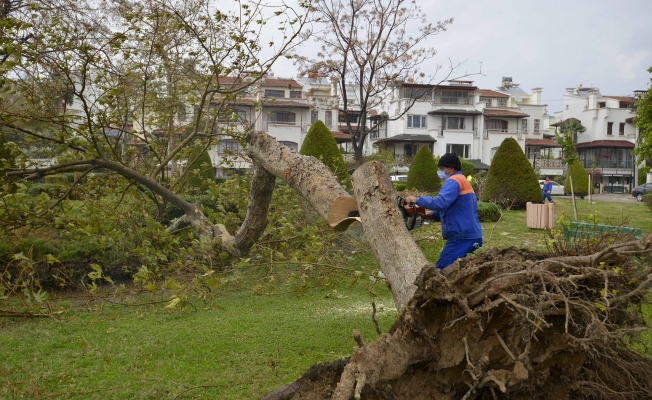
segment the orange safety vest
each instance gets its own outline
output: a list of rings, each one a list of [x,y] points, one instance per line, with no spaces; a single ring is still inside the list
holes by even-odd
[[[474,194],[474,191],[471,185],[463,174],[456,174],[451,176],[448,178],[454,180],[458,183],[460,188],[460,192],[459,195],[472,194]]]

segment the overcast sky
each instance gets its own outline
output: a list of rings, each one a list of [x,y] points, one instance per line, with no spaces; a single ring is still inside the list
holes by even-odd
[[[647,89],[651,74],[646,71],[652,64],[652,0],[476,0],[472,1],[416,0],[433,22],[452,17],[456,19],[448,30],[430,39],[428,45],[435,47],[439,54],[423,68],[427,73],[437,63],[447,65],[449,57],[453,62],[465,62],[462,71],[477,72],[482,62],[482,74],[469,77],[481,88],[492,89],[500,85],[502,76],[511,76],[526,92],[535,87],[543,87],[543,99],[550,113],[561,109],[564,89],[580,85],[598,87],[603,95],[631,95],[633,90]],[[274,68],[277,76],[291,76],[292,66],[285,63]]]

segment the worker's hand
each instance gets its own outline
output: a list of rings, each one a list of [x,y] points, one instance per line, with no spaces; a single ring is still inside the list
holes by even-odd
[[[406,202],[407,203],[409,204],[416,203],[416,197],[414,196],[409,196],[405,198]]]
[[[433,211],[431,210],[426,210],[425,214],[428,218],[432,217],[433,213]]]

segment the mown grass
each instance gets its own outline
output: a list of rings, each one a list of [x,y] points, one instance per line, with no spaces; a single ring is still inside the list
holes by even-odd
[[[380,294],[373,296],[362,286],[343,285],[336,290],[315,290],[307,293],[264,296],[241,293],[224,294],[207,307],[171,313],[158,306],[144,307],[104,306],[101,313],[99,305],[86,310],[74,308],[60,320],[32,320],[5,319],[0,330],[0,398],[14,398],[60,393],[59,398],[126,399],[172,398],[187,391],[181,398],[198,397],[228,399],[245,399],[256,398],[298,377],[313,364],[349,356],[353,348],[352,329],[358,329],[366,340],[373,341],[377,336],[371,317],[371,302],[375,300],[378,310],[376,317],[382,330],[387,331],[397,316],[389,290],[380,285],[374,290]]]
[[[40,397],[106,399],[164,399],[197,397],[227,399],[247,399],[256,398],[297,378],[312,364],[349,356],[354,345],[351,335],[353,328],[361,331],[364,339],[370,341],[377,337],[371,318],[371,302],[375,301],[379,308],[377,318],[383,331],[387,331],[397,316],[390,293],[383,285],[349,284],[343,279],[335,288],[317,289],[298,294],[290,293],[268,296],[245,293],[226,293],[205,306],[188,307],[181,311],[171,312],[158,305],[134,307],[94,304],[91,308],[71,307],[61,320],[47,319],[3,319],[0,323],[0,397],[11,399]],[[483,223],[485,247],[521,246],[540,248],[543,231],[526,228],[525,211],[513,210],[506,213],[500,223]],[[602,222],[640,227],[646,233],[652,232],[652,214],[646,207],[636,203],[589,203],[585,200],[577,202],[581,219],[593,214]],[[434,264],[443,243],[438,237],[439,225],[418,229],[414,234],[428,259]],[[370,272],[378,267],[370,253],[357,253],[350,260],[350,267]],[[555,217],[573,214],[569,198],[556,198]],[[652,341],[649,334],[645,340]]]

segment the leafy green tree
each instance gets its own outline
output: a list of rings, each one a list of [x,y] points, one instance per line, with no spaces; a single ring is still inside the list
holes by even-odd
[[[513,208],[524,208],[527,202],[540,203],[542,199],[542,192],[533,168],[515,139],[511,138],[506,138],[497,150],[489,170],[482,196],[482,201],[493,201],[499,204],[512,205]]]
[[[189,177],[188,183],[190,191],[202,191],[206,189],[210,183],[215,182],[215,174],[213,168],[212,161],[207,151],[203,151],[197,156],[191,156],[189,162],[196,158],[195,162],[194,162],[186,173]]]
[[[579,160],[575,159],[569,168],[566,180],[564,184],[564,193],[571,193],[571,187],[570,178],[572,175],[573,179],[574,195],[579,197],[583,199],[589,193],[588,182],[588,174],[582,165]]]
[[[475,165],[469,161],[461,157],[459,157],[461,164],[461,169],[462,173],[466,176],[472,176],[475,170]]]
[[[430,151],[427,146],[422,146],[414,157],[407,177],[406,186],[407,190],[416,189],[420,191],[431,192],[439,190],[441,186],[441,181],[437,175],[437,164]]]
[[[321,120],[317,120],[310,128],[307,133],[300,150],[300,154],[310,156],[317,158],[330,168],[342,186],[348,189],[352,188],[351,179],[350,175],[347,170],[343,157],[331,132]]]
[[[586,128],[577,120],[572,118],[558,124],[555,134],[557,142],[561,145],[563,152],[563,164],[568,165],[567,181],[571,181],[574,183],[573,169],[571,167],[578,158],[575,144],[577,135],[586,131]],[[576,221],[578,218],[577,207],[575,201],[574,195],[572,199],[574,215]],[[574,184],[569,187],[569,193],[572,186],[574,191]]]
[[[640,132],[639,139],[632,153],[635,156],[640,160],[652,161],[652,85],[636,104],[636,114],[634,118],[634,122],[639,130]],[[652,66],[647,71],[652,74]],[[652,78],[650,80],[652,84]]]
[[[2,133],[0,133],[0,180],[4,179],[8,171],[15,166],[15,155],[10,147],[7,142],[7,141]]]

